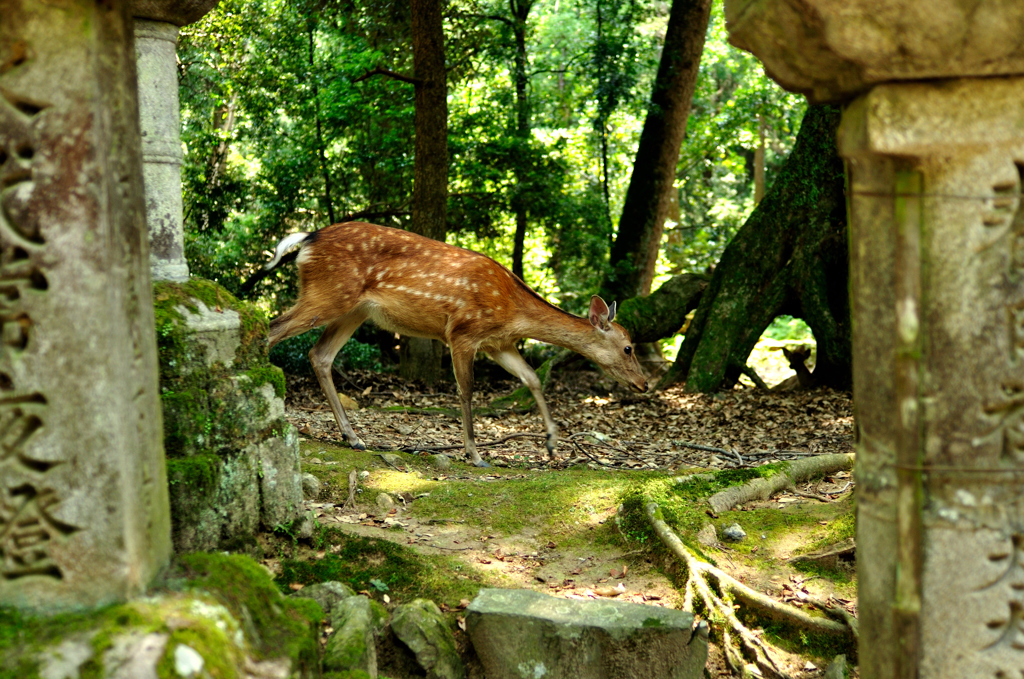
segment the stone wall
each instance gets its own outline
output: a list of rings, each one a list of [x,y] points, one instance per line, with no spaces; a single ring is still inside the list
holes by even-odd
[[[244,546],[260,527],[267,529],[299,519],[302,499],[296,431],[284,421],[284,377],[280,369],[268,363],[266,344],[267,321],[261,310],[238,300],[217,284],[196,278],[187,283],[159,282],[154,288],[164,426],[174,545],[177,552]]]

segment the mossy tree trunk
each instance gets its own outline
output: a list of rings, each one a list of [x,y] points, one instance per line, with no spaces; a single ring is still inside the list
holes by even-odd
[[[835,106],[811,106],[806,113],[793,150],[771,188],[726,249],[697,310],[676,361],[659,387],[685,381],[687,391],[709,392],[733,386],[761,334],[777,315],[786,314],[803,319],[811,328],[817,342],[817,362],[814,374],[819,385],[850,389],[852,352],[848,284],[848,250],[843,164],[837,153],[835,138],[841,111]]]

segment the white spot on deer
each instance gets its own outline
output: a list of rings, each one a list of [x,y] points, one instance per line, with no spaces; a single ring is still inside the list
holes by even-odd
[[[428,287],[432,287],[434,284],[434,282],[429,280],[425,283]]]
[[[408,245],[401,247],[401,251],[402,253],[406,253],[408,249]]]
[[[478,292],[479,290],[479,288],[477,284],[476,283],[472,283],[471,286],[472,291],[474,292]]]
[[[346,250],[351,251],[349,252],[353,251],[354,245],[351,243],[347,244],[346,245]]]
[[[459,308],[460,308],[464,307],[466,303],[464,299],[459,298],[454,300],[455,305]]]
[[[494,311],[494,310],[489,308],[485,310],[485,313],[488,315],[493,315]]]
[[[494,290],[492,290],[492,295],[495,296],[500,296],[500,292],[496,289]]]
[[[383,269],[385,270],[378,271],[375,277],[378,281],[382,279],[384,275],[388,272],[387,269]]]

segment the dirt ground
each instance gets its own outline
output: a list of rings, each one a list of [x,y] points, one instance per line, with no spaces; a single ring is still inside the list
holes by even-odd
[[[617,524],[618,502],[631,483],[694,471],[737,469],[820,454],[852,452],[853,422],[850,395],[826,391],[767,393],[747,388],[711,395],[684,394],[679,388],[639,396],[627,393],[597,373],[576,368],[557,375],[545,390],[561,435],[557,461],[547,461],[542,438],[507,438],[516,434],[540,434],[543,426],[536,412],[477,418],[478,442],[501,441],[481,450],[494,467],[480,470],[463,463],[457,395],[453,384],[429,390],[387,374],[351,371],[337,386],[360,407],[348,409],[352,424],[369,448],[364,453],[346,448],[317,382],[311,377],[289,377],[286,415],[300,431],[303,468],[322,480],[322,494],[306,506],[320,524],[354,535],[386,540],[430,558],[457,584],[438,604],[456,613],[479,586],[532,588],[555,596],[583,599],[607,597],[651,605],[680,607],[678,568],[634,541]],[[856,577],[849,558],[837,558],[825,574],[797,567],[789,558],[827,540],[830,525],[852,512],[852,478],[850,472],[840,472],[718,517],[718,527],[734,522],[744,527],[749,537],[735,545],[714,539],[704,547],[722,569],[754,589],[797,606],[811,606],[814,600],[855,610]],[[792,677],[820,677],[831,656],[823,650],[783,644],[782,659]],[[492,379],[480,381],[474,402],[478,408],[519,386],[511,380]],[[730,677],[718,649],[713,649],[708,667],[711,677]],[[362,472],[353,506],[347,506],[349,472]],[[451,458],[451,467],[439,468],[432,455],[441,451]],[[326,545],[306,557],[325,559],[333,547]],[[401,604],[401,595],[391,591],[386,604]],[[267,566],[280,572],[279,559],[267,558]]]

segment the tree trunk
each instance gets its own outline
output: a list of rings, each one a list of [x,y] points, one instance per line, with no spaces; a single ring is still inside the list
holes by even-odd
[[[685,381],[687,390],[705,392],[732,388],[761,334],[777,315],[788,314],[805,319],[817,341],[817,365],[813,374],[819,385],[850,389],[852,352],[848,287],[848,255],[843,163],[837,153],[835,137],[840,118],[840,108],[828,106],[811,106],[806,113],[793,150],[767,194],[726,249],[705,292],[675,363],[660,387]]]
[[[646,343],[673,336],[682,328],[688,313],[697,307],[708,282],[706,277],[694,274],[682,274],[672,278],[648,296],[635,297],[624,301],[619,305],[615,320],[627,330],[634,344]]]
[[[527,89],[528,83],[526,41],[527,21],[534,0],[511,0],[510,5],[512,16],[511,25],[515,40],[515,50],[513,72],[515,91],[516,124],[515,135],[519,144],[518,155],[514,162],[514,167],[516,187],[511,206],[515,215],[516,228],[514,236],[512,267],[513,273],[524,280],[524,264],[525,238],[527,227],[527,199],[528,183],[526,179],[529,169],[526,164],[528,157],[527,151],[531,132],[530,119],[530,108]]]
[[[680,148],[685,132],[707,30],[711,0],[673,0],[661,59],[647,115],[641,136],[615,242],[611,250],[610,271],[602,287],[606,300],[625,299],[649,293],[660,248],[660,242],[673,191]]]
[[[445,240],[447,229],[446,221],[448,193],[447,92],[443,24],[440,0],[412,0],[411,4],[415,86],[415,157],[411,231],[441,241]],[[432,384],[445,377],[441,364],[441,344],[427,339],[402,337],[400,375]]]

